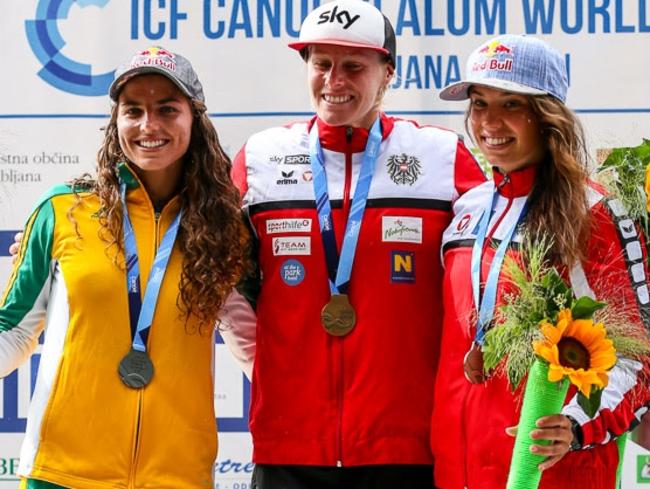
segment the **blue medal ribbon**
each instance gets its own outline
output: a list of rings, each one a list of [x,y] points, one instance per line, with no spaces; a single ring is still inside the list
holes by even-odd
[[[475,338],[474,342],[482,347],[487,328],[493,317],[496,304],[496,297],[498,280],[504,258],[508,247],[520,222],[524,219],[528,209],[528,201],[521,209],[517,218],[497,248],[490,266],[482,297],[480,293],[480,283],[482,254],[490,219],[497,195],[498,190],[495,186],[488,205],[484,209],[478,225],[477,235],[472,249],[471,270],[471,278],[474,302],[477,312],[477,321]]]
[[[157,251],[145,288],[144,301],[140,297],[140,280],[139,263],[134,232],[129,217],[126,201],[126,185],[121,183],[121,197],[123,209],[123,231],[127,279],[127,288],[129,301],[129,313],[131,328],[134,332],[132,349],[142,352],[146,352],[146,346],[144,338],[151,326],[152,320],[159,294],[161,285],[179,228],[182,213],[181,209],[165,233]]]
[[[328,271],[331,295],[339,294],[341,289],[346,290],[349,282],[361,226],[376,162],[382,139],[380,120],[378,117],[371,128],[362,160],[361,167],[349,214],[340,255],[338,254],[334,232],[331,207],[328,191],[326,174],[324,166],[324,158],[318,134],[317,121],[313,125],[309,134],[310,154],[310,160],[313,176],[313,183],[320,228]]]

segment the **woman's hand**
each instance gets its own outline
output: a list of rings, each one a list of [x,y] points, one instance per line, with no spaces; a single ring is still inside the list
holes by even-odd
[[[535,444],[530,446],[530,451],[535,454],[548,457],[545,461],[538,466],[539,470],[543,471],[553,466],[565,455],[570,451],[574,436],[570,419],[564,415],[558,414],[539,418],[536,423],[537,428],[530,432],[531,439],[536,440],[547,440],[551,442],[549,445],[539,445]],[[517,427],[507,427],[505,432],[511,436],[515,436],[517,432]]]
[[[12,257],[13,262],[15,262],[17,258],[17,256],[19,249],[23,236],[23,232],[19,232],[15,234],[14,239],[14,243],[11,244],[9,248],[9,252]]]

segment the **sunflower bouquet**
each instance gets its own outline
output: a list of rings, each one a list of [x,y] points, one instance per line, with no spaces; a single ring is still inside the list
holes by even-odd
[[[560,413],[570,384],[576,385],[578,402],[588,416],[593,416],[599,408],[602,392],[608,382],[608,373],[618,361],[619,355],[628,358],[641,359],[650,353],[650,340],[634,321],[626,321],[623,315],[607,307],[605,303],[586,296],[575,298],[573,291],[547,259],[552,244],[548,239],[534,242],[526,237],[520,249],[520,259],[506,258],[503,271],[513,286],[513,293],[506,294],[504,303],[498,310],[496,320],[497,326],[487,331],[483,348],[485,374],[506,375],[513,391],[527,378],[519,422],[507,485],[508,489],[537,488],[542,475],[537,467],[545,457],[531,453],[529,449],[533,442],[529,435],[539,417]]]

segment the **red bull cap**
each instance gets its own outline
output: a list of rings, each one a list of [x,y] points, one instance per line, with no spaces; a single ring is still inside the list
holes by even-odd
[[[312,44],[321,44],[336,45],[369,49],[385,54],[388,58],[390,63],[395,67],[396,53],[396,39],[393,27],[389,20],[375,7],[370,3],[360,0],[337,0],[323,4],[314,10],[307,16],[302,24],[298,41],[289,43],[289,47],[299,50],[304,59],[306,52],[305,48]]]
[[[118,67],[115,73],[115,78],[109,89],[109,95],[113,102],[117,102],[121,89],[127,81],[136,76],[144,74],[161,74],[168,78],[189,98],[205,102],[202,86],[196,73],[187,59],[166,49],[159,46],[152,46],[136,52],[129,60]]]
[[[565,103],[568,86],[568,77],[564,58],[546,42],[534,37],[522,35],[503,35],[490,40],[480,46],[469,57],[466,68],[466,79],[449,85],[439,94],[442,100],[463,100],[469,98],[469,89],[474,85],[485,86],[511,92],[532,95],[550,95]]]

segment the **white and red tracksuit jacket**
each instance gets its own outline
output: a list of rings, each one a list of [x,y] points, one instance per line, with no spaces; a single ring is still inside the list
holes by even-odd
[[[443,289],[445,316],[432,422],[432,444],[435,462],[435,484],[442,489],[504,489],[515,439],[505,434],[505,428],[518,424],[520,401],[512,393],[504,377],[493,377],[483,384],[470,384],[463,375],[463,359],[475,336],[475,324],[470,318],[475,310],[470,276],[471,256],[478,221],[493,191],[493,182],[488,182],[464,194],[454,205],[454,219],[445,232],[443,247],[445,274]],[[645,249],[635,226],[617,201],[609,201],[591,185],[588,192],[593,228],[587,247],[587,258],[567,274],[577,296],[590,295],[621,307],[648,323],[650,301]],[[570,387],[563,413],[576,419],[582,426],[585,446],[594,448],[570,452],[554,466],[543,473],[540,489],[614,488],[618,455],[616,443],[610,441],[633,426],[647,409],[643,404],[648,401],[648,388],[638,384],[636,375],[641,367],[640,363],[625,360],[628,374],[617,366],[610,373],[609,384],[603,392],[601,409],[593,419],[589,419],[574,400],[575,388]],[[498,243],[517,217],[532,188],[535,176],[535,167],[510,173],[506,182],[502,175],[495,171],[495,182],[502,185],[488,229],[488,237]],[[481,281],[485,280],[494,252],[494,246],[485,246]],[[497,294],[498,304],[506,286],[500,283]],[[522,237],[516,234],[512,242],[517,243]]]
[[[381,115],[383,137],[368,198],[351,275],[349,297],[358,317],[355,329],[345,337],[332,337],[321,326],[320,315],[330,293],[309,162],[309,131],[315,120],[266,130],[251,137],[235,159],[233,176],[242,193],[244,206],[257,239],[261,288],[256,301],[256,334],[241,330],[252,323],[253,309],[239,297],[230,299],[222,318],[227,342],[240,349],[240,360],[250,363],[254,355],[250,427],[254,443],[253,460],[258,463],[339,466],[378,464],[432,464],[429,440],[433,382],[437,363],[442,310],[440,246],[443,232],[451,220],[452,203],[464,192],[485,180],[483,172],[455,133]],[[368,135],[365,129],[333,127],[317,120],[339,250]]]

